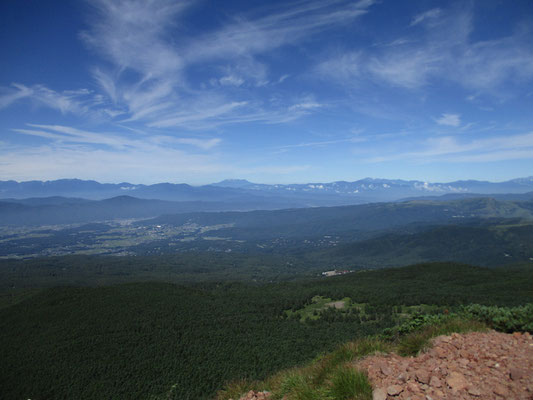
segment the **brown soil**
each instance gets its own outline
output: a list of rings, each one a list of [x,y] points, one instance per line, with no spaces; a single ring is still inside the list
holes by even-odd
[[[416,357],[405,358],[394,354],[368,357],[356,363],[356,367],[367,371],[374,389],[374,400],[410,399],[415,400],[466,399],[516,399],[533,400],[533,340],[530,334],[507,334],[494,332],[486,333],[475,332],[461,335],[441,336],[434,339],[432,349]]]

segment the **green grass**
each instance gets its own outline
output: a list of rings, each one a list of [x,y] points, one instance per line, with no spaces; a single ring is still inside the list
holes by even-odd
[[[364,338],[356,341],[344,344],[331,353],[319,356],[312,362],[302,367],[282,371],[262,382],[252,382],[238,381],[229,385],[224,389],[218,392],[217,400],[237,399],[244,393],[250,390],[260,391],[265,390],[272,392],[272,400],[364,400],[372,398],[372,389],[367,377],[363,372],[354,369],[351,365],[355,360],[374,353],[388,352],[392,350],[391,344],[376,338]]]
[[[329,308],[334,308],[333,303],[338,302],[342,302],[343,306],[337,310],[342,310],[346,311],[350,309],[361,305],[352,304],[350,298],[346,297],[340,300],[333,300],[333,299],[317,295],[312,298],[312,302],[301,309],[293,311],[289,310],[285,311],[286,315],[290,317],[294,315],[298,316],[301,322],[303,322],[306,320],[318,320],[320,317],[320,312],[321,312]]]
[[[397,345],[397,353],[403,356],[416,356],[420,351],[425,351],[429,348],[431,339],[441,335],[448,335],[452,333],[465,333],[475,331],[487,331],[488,329],[487,325],[478,321],[460,318],[452,318],[439,324],[428,326],[418,331],[413,332],[401,338]]]
[[[372,388],[370,383],[366,374],[349,366],[341,366],[335,373],[332,378],[329,393],[332,399],[339,400],[372,400]]]
[[[362,316],[366,315],[365,309],[368,303],[354,303],[350,297],[345,297],[339,300],[337,300],[327,297],[317,295],[312,298],[311,303],[298,310],[286,310],[285,314],[289,317],[297,316],[302,323],[308,320],[317,320],[321,318],[321,313],[329,309],[333,309],[337,312],[345,314],[355,311],[358,315]],[[337,309],[334,304],[339,302],[343,304]]]

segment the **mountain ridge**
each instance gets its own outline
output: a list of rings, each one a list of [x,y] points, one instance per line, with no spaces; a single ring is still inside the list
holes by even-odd
[[[282,207],[287,207],[287,203],[303,207],[357,204],[384,201],[395,201],[405,198],[433,195],[456,194],[521,194],[533,191],[533,177],[524,177],[501,182],[494,182],[471,180],[462,180],[442,183],[413,180],[366,178],[354,181],[315,182],[292,184],[260,184],[241,179],[230,179],[206,185],[194,186],[184,183],[175,183],[165,182],[148,185],[125,182],[117,183],[100,183],[94,180],[66,179],[47,181],[0,181],[0,199],[20,199],[36,197],[51,197],[55,196],[81,198],[92,200],[101,200],[126,194],[139,198],[175,201],[197,201],[252,202],[260,200],[270,204],[266,208],[273,208],[277,202]]]

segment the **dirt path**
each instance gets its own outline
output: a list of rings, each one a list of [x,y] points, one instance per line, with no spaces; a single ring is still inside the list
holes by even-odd
[[[416,357],[405,358],[393,354],[368,357],[356,363],[356,367],[367,371],[374,389],[374,400],[388,400],[397,399],[401,400],[480,399],[516,399],[533,400],[533,340],[530,334],[506,334],[494,332],[484,333],[476,332],[462,335],[441,336],[434,339],[432,349]]]
[[[337,301],[335,302],[330,302],[326,304],[327,307],[331,307],[337,309],[343,309],[345,306],[345,301]]]

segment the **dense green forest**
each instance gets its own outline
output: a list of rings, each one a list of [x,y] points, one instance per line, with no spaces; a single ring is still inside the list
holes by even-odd
[[[399,307],[427,304],[426,312],[440,313],[443,307],[452,310],[464,304],[515,306],[533,302],[533,270],[529,268],[486,269],[457,264],[441,263],[372,271],[364,271],[336,277],[261,284],[221,282],[191,283],[185,286],[166,283],[137,283],[97,287],[68,287],[44,289],[4,290],[0,310],[0,397],[4,399],[67,399],[124,398],[133,399],[164,398],[187,399],[208,399],[226,382],[241,378],[262,379],[277,370],[302,363],[348,340],[380,332],[397,324]],[[304,322],[288,316],[290,310],[300,310],[310,304],[315,296],[334,299],[350,298],[353,303],[364,304],[364,315],[329,311],[321,318]]]
[[[84,255],[53,257],[45,257],[23,260],[0,260],[0,290],[68,285],[85,286],[104,285],[152,280],[176,283],[184,283],[214,281],[253,281],[266,282],[295,279],[304,276],[317,276],[318,272],[339,267],[334,263],[309,260],[289,255],[249,254],[210,252],[185,252],[178,254],[170,254],[154,256],[88,256]]]

